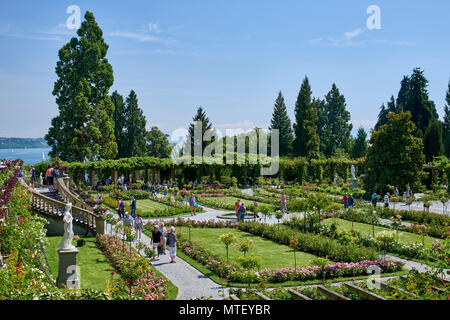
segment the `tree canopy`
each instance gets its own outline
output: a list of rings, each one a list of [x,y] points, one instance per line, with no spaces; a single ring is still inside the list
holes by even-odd
[[[397,185],[401,188],[405,188],[408,184],[412,187],[418,186],[420,183],[424,162],[423,147],[423,143],[422,139],[414,136],[416,128],[415,124],[411,121],[411,113],[408,111],[397,114],[393,113],[388,114],[387,117],[389,123],[380,127],[379,130],[373,131],[369,143],[370,144],[366,161],[366,165],[367,173],[365,177],[366,190],[386,191],[388,184],[392,186]]]
[[[55,70],[58,77],[54,85],[53,94],[56,98],[59,111],[59,115],[53,118],[48,133],[44,137],[51,149],[50,156],[69,161],[79,161],[99,159],[113,159],[117,153],[117,145],[114,135],[114,123],[113,119],[114,105],[107,94],[114,81],[112,67],[106,58],[108,47],[103,38],[103,33],[91,12],[86,12],[85,19],[77,31],[78,38],[74,37],[60,49],[58,54],[59,58]]]

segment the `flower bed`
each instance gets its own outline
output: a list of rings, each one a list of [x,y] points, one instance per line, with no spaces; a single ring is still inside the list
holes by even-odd
[[[204,248],[200,245],[191,242],[187,241],[181,241],[178,247],[183,253],[205,266],[210,270],[217,274],[220,278],[233,282],[244,283],[256,283],[262,281],[273,283],[291,281],[302,281],[319,279],[328,278],[365,275],[368,274],[367,268],[372,265],[380,267],[382,273],[400,271],[403,265],[403,262],[392,260],[381,260],[369,261],[367,260],[355,263],[338,263],[322,267],[318,266],[309,266],[302,268],[283,268],[276,270],[264,269],[260,272],[256,271],[249,271],[235,263],[227,263],[217,256],[211,254]]]
[[[150,221],[145,224],[144,228],[148,229],[148,230],[152,231],[154,225],[158,225],[162,222],[168,226],[188,227],[195,228],[234,228],[238,225],[234,222],[230,221],[222,221],[206,220],[200,220],[202,221],[179,218],[170,220],[162,221]]]
[[[104,253],[114,267],[128,283],[131,289],[130,290],[132,296],[141,298],[147,300],[162,300],[167,298],[167,279],[156,275],[147,259],[133,251],[125,244],[122,241],[119,237],[107,235],[97,235],[97,243],[99,247]]]
[[[10,164],[10,166],[4,173],[2,186],[0,188],[0,217],[7,218],[7,206],[11,199],[12,193],[13,195],[14,190],[18,183],[18,175],[23,162],[18,160]],[[10,172],[12,168],[14,168],[12,174]]]
[[[352,244],[344,245],[333,239],[319,235],[305,233],[289,228],[278,228],[278,226],[273,226],[256,222],[246,222],[237,226],[239,230],[247,232],[287,245],[289,245],[292,238],[296,239],[298,243],[296,247],[297,250],[323,257],[327,256],[330,259],[334,261],[349,262],[354,262],[366,260],[377,260],[377,254],[375,250],[371,248],[367,248]]]

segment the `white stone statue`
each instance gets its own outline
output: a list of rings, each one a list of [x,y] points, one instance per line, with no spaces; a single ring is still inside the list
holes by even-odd
[[[43,179],[42,172],[41,172],[39,177],[40,181],[39,179],[41,185],[43,185]]]
[[[65,209],[63,220],[64,222],[64,233],[59,250],[70,250],[77,249],[72,245],[73,235],[74,237],[73,228],[73,223],[72,225],[73,218],[71,214],[72,206],[70,202],[66,204]]]
[[[356,179],[355,174],[355,168],[353,164],[351,166],[351,170],[352,180],[355,180]]]

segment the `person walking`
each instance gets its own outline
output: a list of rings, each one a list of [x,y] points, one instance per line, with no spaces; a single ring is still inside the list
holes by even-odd
[[[131,209],[131,216],[134,218],[136,218],[136,201],[134,197],[135,196],[132,196]]]
[[[237,219],[238,223],[240,219],[239,213],[239,209],[241,205],[240,199],[237,199],[237,202],[235,204],[235,212]]]
[[[171,263],[176,263],[175,259],[176,257],[176,247],[177,237],[175,231],[175,227],[173,226],[171,226],[168,233],[167,234],[167,245],[169,249],[169,253],[171,260],[170,264]]]
[[[412,198],[412,191],[409,185],[406,192],[406,202],[409,202]]]
[[[164,256],[166,253],[166,243],[167,239],[166,237],[167,233],[167,229],[165,228],[164,223],[161,223],[161,224],[159,228],[160,233],[161,231],[162,239],[161,245],[162,247]]]
[[[284,213],[290,214],[289,213],[287,209],[286,200],[286,196],[284,190],[281,195],[280,201],[281,205],[281,209],[280,210]]]
[[[372,199],[371,201],[373,206],[376,207],[377,205],[377,195],[375,191],[372,195]]]
[[[122,198],[119,198],[117,208],[118,213],[119,217],[119,219],[122,219],[124,216],[125,206],[124,202]]]
[[[195,196],[191,193],[189,200],[189,203],[191,216],[195,216],[196,214],[196,200]],[[194,214],[192,213],[194,210]]]
[[[160,258],[160,256],[158,248],[162,241],[162,235],[160,231],[159,230],[159,226],[157,225],[155,225],[153,230],[152,233],[151,243],[154,250],[156,250],[156,254],[157,258],[154,260],[159,260]]]
[[[49,165],[48,164],[48,168],[47,168],[45,176],[47,181],[47,185],[49,189],[53,189],[50,187],[53,186],[53,179],[52,174],[53,168]]]
[[[36,182],[37,173],[36,175],[36,170],[32,164],[30,170],[30,172],[29,172],[31,179],[32,185],[34,188],[35,180]]]
[[[394,193],[394,194],[397,198],[400,194],[398,186],[396,186]]]
[[[245,217],[247,213],[247,211],[243,202],[242,202],[238,210],[239,216],[239,220],[240,222],[244,222],[245,221]]]
[[[343,198],[344,204],[344,208],[347,209],[348,207],[348,197],[346,193]]]
[[[96,204],[98,205],[102,204],[102,198],[100,194],[97,194],[96,200]]]
[[[352,207],[353,209],[354,205],[354,199],[351,193],[350,196],[348,198],[348,207]]]
[[[389,207],[389,192],[387,192],[384,197],[384,207],[387,208]]]
[[[143,219],[141,217],[139,213],[138,212],[134,222],[134,227],[136,231],[137,235],[137,240],[141,240],[142,236],[143,223]]]
[[[129,227],[131,229],[133,226],[133,220],[131,216],[130,216],[128,212],[125,212],[125,214],[123,218],[123,222],[124,226]],[[123,239],[125,240],[125,231],[124,229]]]

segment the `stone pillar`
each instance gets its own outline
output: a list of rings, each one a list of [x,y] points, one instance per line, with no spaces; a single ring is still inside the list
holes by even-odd
[[[70,189],[70,176],[66,174],[63,175],[63,180],[65,185],[67,189]]]
[[[149,180],[149,170],[147,167],[145,170],[145,183],[148,184]]]
[[[96,218],[96,233],[99,234],[104,234],[105,232],[105,220],[104,220],[100,218]]]
[[[89,178],[90,184],[92,187],[95,186],[96,180],[96,175],[94,170],[90,170],[89,173]]]
[[[118,174],[117,170],[113,170],[112,177],[113,177],[113,181],[114,185],[117,185],[118,178]]]
[[[76,257],[79,251],[75,247],[74,249],[64,250],[57,250],[59,256],[59,260],[57,282],[57,286],[60,288],[79,289],[80,285],[77,272],[77,266]]]

